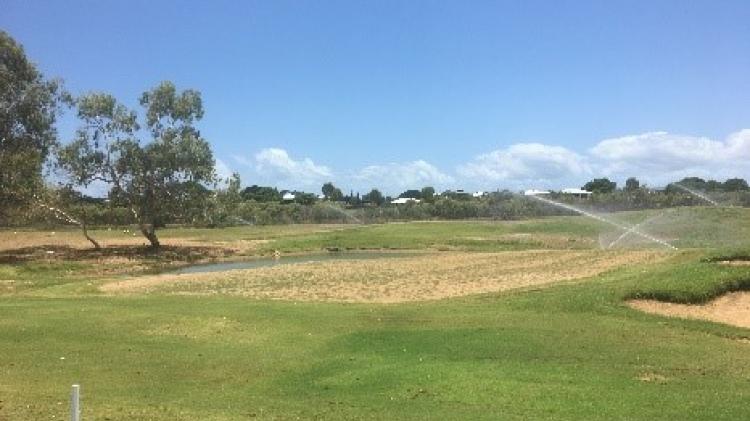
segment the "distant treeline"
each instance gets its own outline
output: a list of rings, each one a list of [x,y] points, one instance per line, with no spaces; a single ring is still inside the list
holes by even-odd
[[[263,225],[305,223],[380,223],[392,221],[472,219],[520,220],[528,218],[573,214],[571,212],[507,190],[485,193],[480,195],[451,191],[435,194],[434,189],[408,190],[398,196],[419,199],[400,204],[389,203],[392,198],[382,196],[376,189],[362,196],[358,194],[343,195],[334,191],[336,201],[310,193],[293,192],[294,200],[283,196],[289,192],[270,187],[251,186],[240,190],[238,177],[227,188],[207,192],[205,200],[198,206],[158,221],[160,227],[169,224],[208,227],[218,227],[238,225]],[[719,182],[692,177],[669,185],[663,189],[652,189],[630,182],[621,189],[607,179],[597,179],[586,185],[594,193],[586,198],[552,191],[544,197],[557,201],[572,204],[588,210],[606,212],[665,208],[683,206],[713,206],[706,198],[722,206],[750,207],[750,190],[744,180],[736,179]],[[86,197],[76,199],[75,215],[83,215],[90,226],[126,226],[133,223],[133,216],[127,207],[119,205],[114,200]],[[4,221],[6,225],[60,225],[61,219],[42,208],[36,211],[19,213]],[[603,191],[597,187],[610,186]]]

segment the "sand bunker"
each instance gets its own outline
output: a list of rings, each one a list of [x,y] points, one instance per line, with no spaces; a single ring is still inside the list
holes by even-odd
[[[226,294],[259,298],[318,301],[361,302],[391,303],[421,300],[429,300],[531,287],[590,277],[620,266],[661,259],[665,254],[658,251],[643,251],[615,252],[588,250],[575,251],[563,250],[531,251],[492,253],[442,253],[390,259],[336,261],[305,263],[274,267],[199,274],[170,274],[136,277],[103,285],[100,290],[110,293]]]
[[[631,307],[645,312],[673,317],[678,317],[707,320],[746,328],[750,328],[750,292],[732,292],[724,295],[705,304],[699,305],[693,305],[669,303],[652,300],[634,300],[627,302]]]

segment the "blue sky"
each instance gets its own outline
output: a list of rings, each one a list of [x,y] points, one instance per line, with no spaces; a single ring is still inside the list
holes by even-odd
[[[0,0],[0,26],[18,40],[47,76],[62,77],[72,92],[107,91],[134,108],[140,93],[164,79],[202,92],[207,113],[199,126],[213,147],[220,172],[240,171],[244,184],[265,184],[316,191],[329,179],[345,190],[377,187],[391,193],[422,187],[481,189],[578,186],[595,176],[608,176],[621,182],[631,174],[654,186],[688,174],[717,178],[750,177],[750,95],[750,2],[744,1],[346,1],[20,1]],[[75,122],[65,118],[59,126],[62,138],[70,137]]]

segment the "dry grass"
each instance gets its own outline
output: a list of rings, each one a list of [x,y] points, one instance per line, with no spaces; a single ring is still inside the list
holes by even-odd
[[[645,312],[673,317],[708,320],[746,328],[750,328],[750,292],[732,292],[717,298],[705,304],[698,305],[669,303],[653,300],[632,300],[628,302],[631,307]]]
[[[79,230],[66,229],[61,231],[0,230],[0,263],[41,260],[93,260],[99,263],[117,263],[117,259],[142,257],[151,252],[145,251],[148,245],[147,240],[139,233],[132,230],[99,230],[91,231],[92,235],[102,246],[102,250],[94,250],[91,243],[86,240]],[[180,261],[213,259],[235,255],[245,255],[258,254],[259,250],[272,239],[290,236],[340,230],[348,226],[329,224],[327,225],[293,225],[266,227],[237,227],[225,229],[166,229],[159,232],[160,241],[166,258]]]
[[[725,261],[721,261],[718,263],[723,264],[729,266],[750,266],[750,261],[746,260],[729,260]]]
[[[102,285],[101,290],[108,293],[141,293],[156,292],[180,294],[223,294],[275,299],[323,301],[392,303],[422,300],[429,300],[537,286],[590,277],[620,266],[659,259],[665,254],[655,251],[591,251],[544,250],[534,251],[490,253],[443,253],[395,259],[332,261],[213,273],[176,275],[166,274],[133,278]]]
[[[186,262],[196,262],[227,258],[232,256],[252,254],[268,240],[207,241],[195,238],[166,237],[160,240],[162,246],[158,251],[148,248],[143,237],[114,233],[97,238],[103,248],[96,250],[77,232],[15,232],[0,231],[0,263],[67,261],[74,261],[92,263],[99,269],[94,274],[105,275],[109,273],[120,273],[147,268],[154,263],[154,258],[163,264]]]
[[[0,252],[6,253],[18,250],[44,248],[55,249],[68,248],[78,250],[92,250],[92,245],[78,232],[65,231],[61,232],[41,232],[37,231],[25,232],[0,231]],[[162,245],[170,247],[186,247],[209,246],[232,249],[239,251],[254,250],[260,245],[268,242],[268,240],[246,240],[206,241],[198,238],[182,237],[166,237],[159,237]],[[134,247],[147,247],[148,243],[143,236],[128,234],[111,234],[96,238],[103,248]]]
[[[13,250],[37,248],[39,247],[62,248],[64,247],[82,250],[89,249],[93,246],[86,240],[79,231],[0,231],[0,251],[8,252]],[[93,235],[103,247],[122,246],[145,246],[147,242],[141,235],[137,234],[112,231],[103,236]]]

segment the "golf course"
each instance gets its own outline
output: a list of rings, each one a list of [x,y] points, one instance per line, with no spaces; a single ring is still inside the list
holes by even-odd
[[[386,0],[50,1],[0,0],[0,421],[492,420],[513,421],[750,420],[750,6],[750,1],[402,1]]]
[[[509,222],[484,220],[375,224],[251,226],[210,229],[169,227],[161,231],[162,247],[158,252],[144,247],[144,239],[126,229],[90,230],[102,249],[93,249],[78,231],[0,230],[0,420],[68,419],[70,385],[81,384],[82,419],[105,420],[386,419],[674,419],[745,419],[750,399],[750,329],[745,291],[750,289],[750,208],[691,207],[609,214],[607,218],[631,224],[654,220],[642,229],[676,247],[676,251],[642,238],[621,238],[623,233],[597,220],[578,215]]]

